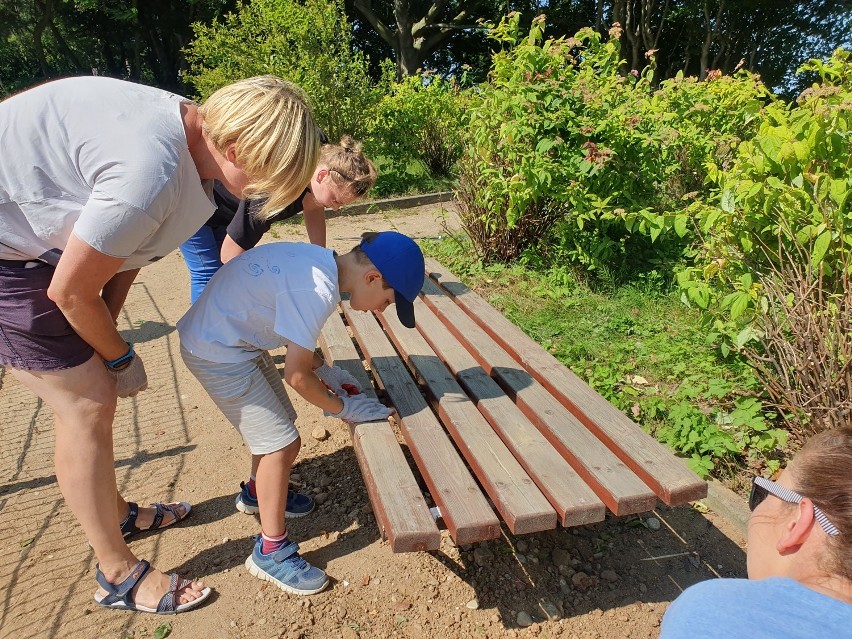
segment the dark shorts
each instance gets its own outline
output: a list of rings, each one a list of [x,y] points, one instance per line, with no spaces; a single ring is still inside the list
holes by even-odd
[[[22,263],[0,261],[0,365],[18,369],[44,371],[67,369],[85,363],[95,352],[90,345],[77,335],[55,303],[48,298],[47,293],[55,268],[44,263],[28,268]]]

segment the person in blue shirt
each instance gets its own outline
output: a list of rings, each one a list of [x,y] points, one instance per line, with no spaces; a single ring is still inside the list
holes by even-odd
[[[749,502],[752,513],[748,528],[747,566],[749,579],[718,579],[701,582],[686,589],[669,607],[662,621],[661,639],[698,639],[747,637],[751,639],[803,639],[852,637],[852,482],[852,426],[825,431],[811,438],[776,481],[755,477]]]

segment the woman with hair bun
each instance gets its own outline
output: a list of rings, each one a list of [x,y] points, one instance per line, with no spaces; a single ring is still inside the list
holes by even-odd
[[[191,275],[191,303],[195,302],[213,275],[224,263],[255,246],[274,223],[294,216],[302,211],[309,240],[315,245],[326,246],[325,208],[337,210],[366,194],[376,181],[376,170],[373,164],[362,152],[361,144],[345,135],[338,144],[330,144],[325,134],[319,132],[322,144],[319,161],[307,186],[295,200],[283,209],[267,211],[265,200],[241,199],[233,194],[220,182],[215,183],[214,192],[217,209],[204,225],[188,240],[182,244],[180,248]]]
[[[804,639],[852,637],[852,437],[852,426],[825,431],[812,437],[775,481],[757,477],[754,481],[749,502],[752,513],[748,527],[747,569],[749,579],[718,579],[701,582],[685,590],[670,606],[663,619],[660,639],[707,639],[719,637],[747,637],[751,639],[800,638]]]

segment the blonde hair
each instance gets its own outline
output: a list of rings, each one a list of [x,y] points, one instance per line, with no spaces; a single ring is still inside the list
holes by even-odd
[[[208,97],[200,108],[205,133],[217,150],[224,154],[229,145],[235,145],[236,161],[250,179],[244,197],[267,198],[257,215],[258,219],[265,220],[297,199],[309,183],[320,156],[320,132],[314,121],[307,96],[298,85],[273,75],[265,75],[242,80],[221,88]]]
[[[362,151],[362,144],[345,134],[338,144],[326,144],[322,146],[320,161],[330,172],[333,182],[341,188],[350,189],[356,197],[362,197],[375,184],[377,173],[375,166]]]

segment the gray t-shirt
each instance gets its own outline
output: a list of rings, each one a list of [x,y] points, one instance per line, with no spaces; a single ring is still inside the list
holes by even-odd
[[[55,265],[72,232],[80,239],[103,254],[126,259],[119,271],[136,269],[167,255],[202,226],[215,209],[211,199],[212,184],[202,183],[189,152],[180,110],[184,98],[159,89],[103,77],[74,77],[46,83],[0,102],[0,144],[5,158],[0,165],[0,260],[40,259]]]

